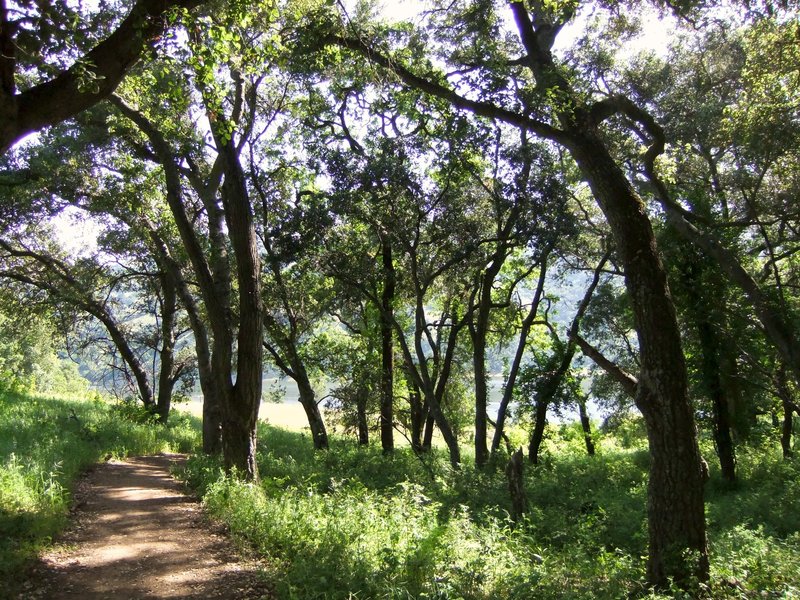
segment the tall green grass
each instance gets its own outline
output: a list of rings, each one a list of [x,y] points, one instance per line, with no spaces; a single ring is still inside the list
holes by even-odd
[[[503,469],[481,473],[467,466],[452,472],[444,455],[432,454],[424,464],[406,449],[384,457],[378,447],[365,448],[337,439],[328,452],[314,453],[309,438],[270,427],[261,427],[259,461],[262,480],[257,486],[226,477],[217,461],[203,456],[190,459],[185,477],[202,494],[206,506],[252,547],[271,559],[275,584],[280,598],[439,598],[488,599],[657,597],[644,586],[647,531],[645,510],[648,457],[644,440],[600,438],[598,456],[587,458],[575,434],[567,427],[553,429],[541,465],[527,469],[528,516],[516,525],[507,518],[510,505]],[[713,579],[707,593],[716,598],[770,597],[795,599],[800,593],[800,575],[797,568],[800,545],[800,469],[796,463],[785,463],[775,451],[740,452],[741,484],[731,491],[713,476],[708,488],[708,510]]]
[[[60,398],[4,392],[0,396],[0,597],[8,597],[18,580],[21,566],[37,552],[64,525],[70,500],[70,488],[81,471],[102,458],[173,451],[190,452],[199,446],[198,424],[185,416],[173,417],[167,427],[145,422],[138,411],[107,402],[96,395],[83,399]]]

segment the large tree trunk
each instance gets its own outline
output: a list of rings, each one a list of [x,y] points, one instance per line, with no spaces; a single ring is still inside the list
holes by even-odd
[[[380,323],[382,359],[380,389],[381,387],[380,418],[381,444],[384,453],[389,453],[394,449],[393,414],[393,392],[394,370],[393,339],[393,306],[396,284],[396,277],[393,262],[391,242],[387,236],[383,236],[381,243],[382,247],[382,259],[384,286],[381,297]]]
[[[249,479],[258,479],[256,457],[256,428],[258,411],[261,399],[263,368],[263,315],[261,291],[261,264],[252,210],[241,167],[232,138],[223,143],[220,135],[216,138],[226,177],[222,187],[222,195],[226,222],[236,262],[236,278],[238,286],[239,314],[239,325],[237,343],[236,382],[229,397],[231,402],[226,411],[223,429],[223,451],[226,467],[239,469]]]
[[[167,203],[173,216],[182,244],[191,264],[205,307],[207,316],[213,335],[213,345],[209,352],[207,332],[192,297],[180,272],[180,266],[173,259],[166,244],[159,238],[160,253],[176,276],[182,301],[189,313],[196,342],[204,399],[204,450],[214,454],[222,448],[221,431],[232,392],[232,351],[233,339],[230,304],[230,276],[226,252],[227,243],[222,222],[222,212],[216,205],[213,195],[219,181],[206,185],[196,173],[192,183],[207,209],[211,262],[207,261],[203,248],[184,206],[182,181],[177,158],[161,133],[144,115],[127,105],[119,97],[113,96],[109,100],[147,136],[164,170]],[[155,235],[155,228],[150,224],[151,235]]]
[[[692,408],[689,401],[687,376],[677,320],[663,266],[657,252],[655,239],[645,208],[596,132],[573,132],[567,146],[589,184],[611,228],[625,273],[625,280],[633,311],[641,356],[641,372],[638,381],[636,402],[645,419],[649,441],[651,462],[648,495],[649,542],[648,579],[654,585],[666,585],[671,577],[681,585],[693,579],[704,581],[708,579],[708,555],[705,528],[703,488],[708,473],[699,451]]]

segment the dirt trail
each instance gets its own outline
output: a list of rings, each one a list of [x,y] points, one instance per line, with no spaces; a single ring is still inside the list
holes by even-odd
[[[259,580],[257,565],[241,558],[221,530],[208,521],[196,501],[182,493],[179,485],[169,474],[170,464],[184,460],[180,455],[131,458],[124,462],[110,462],[97,465],[78,486],[72,525],[54,550],[42,557],[19,598],[76,599],[86,600],[113,599],[250,599],[273,598],[265,584]]]

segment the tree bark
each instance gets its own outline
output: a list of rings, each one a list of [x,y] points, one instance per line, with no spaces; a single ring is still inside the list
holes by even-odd
[[[219,153],[222,158],[225,179],[221,189],[226,222],[236,262],[236,281],[238,288],[239,325],[237,339],[236,379],[229,402],[224,411],[223,440],[223,451],[226,467],[239,469],[249,479],[257,480],[258,476],[256,457],[256,434],[257,418],[262,392],[263,360],[263,312],[261,292],[261,263],[251,205],[238,155],[232,137],[224,141],[220,135],[215,135]]]
[[[647,428],[651,462],[648,490],[649,551],[648,562],[648,580],[655,585],[664,587],[672,577],[679,585],[690,584],[691,580],[707,581],[709,572],[708,554],[705,530],[703,486],[708,474],[698,448],[693,412],[688,395],[688,383],[678,324],[664,269],[657,252],[655,237],[643,203],[633,189],[597,134],[590,131],[572,132],[572,140],[566,145],[579,166],[610,226],[625,273],[625,282],[631,302],[641,355],[641,371],[638,380],[636,403],[644,417]]]
[[[396,276],[393,261],[391,240],[384,234],[381,241],[383,276],[384,287],[381,296],[381,309],[379,314],[381,339],[381,355],[382,359],[380,387],[381,391],[380,418],[381,444],[384,453],[391,453],[394,448],[393,386],[394,376],[393,334],[393,306],[396,284]]]
[[[489,458],[487,439],[488,432],[487,421],[488,388],[486,366],[486,350],[489,321],[492,305],[492,288],[495,280],[505,260],[506,252],[499,250],[492,256],[491,261],[480,277],[478,284],[477,296],[478,300],[477,311],[472,311],[469,320],[469,329],[473,345],[473,364],[475,399],[474,444],[475,464],[479,469],[485,466]]]
[[[426,452],[430,452],[432,448],[432,440],[435,427],[435,419],[429,408],[425,421],[425,425],[422,443],[422,451]]]
[[[167,422],[171,406],[171,400],[175,381],[173,377],[173,371],[175,367],[175,328],[178,310],[176,288],[175,283],[169,273],[162,272],[159,277],[161,284],[162,295],[161,326],[161,336],[160,363],[156,404],[156,412],[161,423]]]
[[[578,403],[579,411],[579,416],[582,429],[583,430],[585,443],[588,456],[595,456],[595,446],[593,441],[590,420],[587,412],[585,399],[581,399]]]
[[[536,399],[535,408],[535,419],[534,428],[529,441],[528,455],[528,459],[531,464],[538,465],[539,459],[539,453],[546,424],[547,410],[549,401],[541,400]]]
[[[320,450],[328,449],[329,445],[326,428],[316,400],[314,391],[307,374],[304,366],[298,362],[293,365],[293,377],[298,387],[299,395],[299,400],[305,412],[309,425],[315,449]]]
[[[510,493],[512,510],[511,511],[511,519],[515,522],[519,521],[527,510],[527,501],[524,486],[524,465],[522,448],[519,448],[510,458],[505,468]]]
[[[418,388],[412,381],[411,385],[413,389],[409,390],[410,420],[410,436],[412,448],[415,452],[421,452],[423,449],[422,437],[426,419],[423,402]]]

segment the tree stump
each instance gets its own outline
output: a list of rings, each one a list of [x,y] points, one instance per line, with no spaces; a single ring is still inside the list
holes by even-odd
[[[526,497],[524,489],[523,470],[524,465],[523,458],[523,451],[520,447],[511,457],[506,466],[505,470],[508,481],[512,507],[511,512],[511,517],[513,521],[517,522],[526,511]]]

